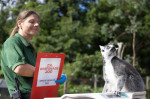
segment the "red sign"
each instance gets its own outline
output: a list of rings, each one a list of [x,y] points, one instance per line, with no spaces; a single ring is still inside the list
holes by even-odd
[[[59,89],[59,84],[54,82],[56,81],[54,80],[60,79],[61,77],[63,66],[65,58],[65,54],[53,53],[38,53],[36,62],[36,66],[34,76],[32,88],[31,95],[30,99],[42,99],[48,97],[57,97],[58,87]]]

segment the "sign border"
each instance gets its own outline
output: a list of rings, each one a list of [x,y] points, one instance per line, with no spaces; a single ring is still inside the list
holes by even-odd
[[[55,83],[57,84],[53,86],[43,86],[39,87],[39,85],[37,88],[37,83],[39,70],[40,62],[41,58],[61,58],[60,67],[59,66],[58,78],[56,79],[60,79],[61,77],[63,67],[65,58],[65,54],[63,53],[39,53],[38,52],[37,57],[36,63],[34,76],[33,81],[31,93],[31,95],[30,99],[42,99],[48,97],[57,97],[58,90],[59,86],[59,83]]]

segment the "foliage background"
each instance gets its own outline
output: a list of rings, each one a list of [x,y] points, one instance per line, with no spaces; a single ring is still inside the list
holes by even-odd
[[[16,18],[20,11],[31,9],[30,10],[36,10],[39,14],[41,19],[40,26],[40,30],[37,36],[33,38],[31,43],[33,44],[37,52],[54,53],[65,53],[66,57],[63,72],[68,76],[67,83],[67,93],[97,92],[101,92],[103,85],[102,63],[102,59],[101,54],[99,50],[99,45],[105,45],[109,43],[116,45],[118,42],[122,42],[126,46],[123,55],[123,59],[131,63],[132,65],[133,59],[133,54],[132,47],[134,46],[136,51],[135,66],[142,76],[145,81],[145,77],[150,75],[150,68],[149,64],[150,58],[149,56],[150,52],[150,15],[150,4],[149,0],[40,0],[1,0],[0,3],[0,52],[3,43],[9,36],[13,28],[16,24]],[[97,89],[94,88],[94,74],[98,74]],[[60,86],[59,93],[60,97],[63,93],[63,86]],[[133,44],[133,33],[137,33],[136,34],[135,44]],[[0,77],[3,77],[2,71],[0,69]]]

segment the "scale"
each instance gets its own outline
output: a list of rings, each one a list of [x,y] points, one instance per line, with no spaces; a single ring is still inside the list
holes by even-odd
[[[49,98],[43,98],[46,99],[134,99],[132,98],[137,99],[146,99],[146,91],[141,91],[143,92],[133,92],[121,93],[121,96],[117,96],[112,93],[86,93],[72,94],[64,94],[64,95],[60,97],[56,97],[52,98],[53,97]]]

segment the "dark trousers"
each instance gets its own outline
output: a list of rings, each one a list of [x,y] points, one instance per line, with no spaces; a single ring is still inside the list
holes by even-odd
[[[21,99],[30,99],[30,97],[31,93],[21,93]],[[12,99],[14,99],[13,97]],[[18,99],[20,99],[19,97]]]
[[[30,97],[31,93],[23,93],[22,95],[22,99],[30,99]]]

